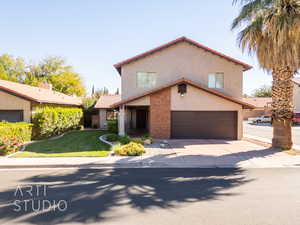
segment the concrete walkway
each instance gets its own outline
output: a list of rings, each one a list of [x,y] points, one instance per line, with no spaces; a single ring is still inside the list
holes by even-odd
[[[32,168],[43,167],[47,168],[72,167],[80,167],[84,168],[95,167],[103,167],[146,168],[150,167],[157,168],[167,168],[171,167],[178,168],[229,168],[233,167],[246,168],[271,168],[294,167],[300,167],[300,155],[291,155],[245,141],[206,140],[169,140],[169,145],[165,148],[161,148],[159,143],[148,146],[146,155],[135,157],[122,157],[118,156],[100,157],[80,157],[32,158],[12,158],[0,157],[0,168]]]

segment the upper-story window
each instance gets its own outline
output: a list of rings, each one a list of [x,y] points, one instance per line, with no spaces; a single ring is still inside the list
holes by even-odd
[[[208,77],[208,87],[211,88],[221,89],[224,88],[224,73],[212,73],[214,74],[209,74]]]
[[[138,72],[137,75],[137,87],[140,88],[150,88],[155,87],[156,83],[157,75],[155,72]]]

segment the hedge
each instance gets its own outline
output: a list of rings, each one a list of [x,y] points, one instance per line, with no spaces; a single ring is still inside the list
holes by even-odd
[[[107,121],[108,128],[108,132],[117,134],[118,132],[118,121],[116,120],[109,120],[111,121]]]
[[[7,122],[0,122],[0,137],[3,138],[13,138],[20,142],[23,142],[30,141],[32,136],[32,124],[24,122],[11,123]]]
[[[67,107],[42,107],[37,109],[33,114],[32,119],[32,123],[34,124],[33,131],[34,138],[38,139],[43,138],[51,137],[52,136],[59,135],[67,131],[78,129],[80,129],[83,115],[83,111],[79,108]]]
[[[4,122],[0,122],[0,155],[5,155],[18,151],[24,142],[29,141],[31,140],[32,134],[32,124],[23,122],[14,123]]]

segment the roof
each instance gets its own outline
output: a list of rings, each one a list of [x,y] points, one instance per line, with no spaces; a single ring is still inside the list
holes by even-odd
[[[300,85],[300,77],[297,77],[293,78],[293,80],[296,84]]]
[[[40,103],[56,104],[80,106],[82,103],[81,99],[63,94],[64,93],[57,92],[50,89],[45,88],[41,88],[9,81],[4,80],[0,80],[0,90],[24,99],[35,102]]]
[[[250,97],[246,98],[243,98],[243,101],[249,104],[253,105],[257,108],[262,108],[266,106],[270,103],[272,102],[272,98],[270,97]]]
[[[103,95],[105,96],[101,96],[95,105],[94,108],[110,108],[110,106],[120,101],[121,101],[121,96],[119,95]]]
[[[121,75],[121,67],[126,64],[128,64],[134,61],[138,60],[151,54],[153,54],[159,51],[174,45],[181,42],[186,42],[191,44],[199,48],[221,57],[234,63],[241,65],[244,69],[244,71],[248,70],[252,68],[253,67],[249,65],[240,61],[229,56],[227,56],[217,51],[207,47],[197,42],[183,36],[179,38],[160,46],[133,57],[125,60],[114,65],[115,69],[116,68],[120,75]]]
[[[190,80],[183,78],[178,80],[154,89],[150,90],[138,95],[125,99],[114,104],[109,107],[117,107],[146,96],[157,92],[170,87],[180,84],[185,83],[209,93],[214,95],[225,99],[241,105],[245,108],[249,109],[253,109],[256,107],[252,105],[230,96],[228,96],[218,91],[211,89],[208,88],[200,84]]]

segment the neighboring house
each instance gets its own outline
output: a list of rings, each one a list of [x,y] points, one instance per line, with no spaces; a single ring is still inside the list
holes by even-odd
[[[64,106],[81,107],[81,99],[63,94],[52,90],[52,86],[49,84],[43,84],[39,87],[35,87],[18,83],[13,82],[4,80],[0,80],[0,121],[5,120],[5,121],[14,122],[24,121],[29,122],[31,121],[31,116],[37,106],[44,105],[57,105]]]
[[[112,105],[121,100],[121,96],[119,95],[103,95],[105,96],[101,96],[97,102],[94,107],[99,110],[98,116],[99,115],[98,119],[99,123],[99,128],[102,129],[107,129],[107,121],[110,120],[116,119],[116,114],[115,110],[110,107]]]
[[[243,109],[254,109],[254,106],[243,101],[242,94],[243,72],[249,70],[251,66],[211,49],[185,37],[183,37],[114,65],[121,77],[121,101],[108,106],[119,110],[119,134],[132,133],[149,133],[152,137],[162,139],[179,138],[230,139],[242,139],[242,133]]]
[[[271,115],[271,108],[272,98],[270,97],[246,97],[248,98],[243,98],[243,101],[247,103],[255,106],[255,108],[253,109],[244,109],[243,114],[244,121],[251,117],[255,117],[265,115]]]
[[[300,113],[300,77],[298,77],[293,79],[294,83],[294,102],[293,100],[294,106],[294,112],[296,113]]]

